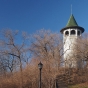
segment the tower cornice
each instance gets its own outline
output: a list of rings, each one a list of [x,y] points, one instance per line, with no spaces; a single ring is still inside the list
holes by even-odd
[[[77,29],[81,30],[82,34],[84,32],[84,28],[79,26],[72,26],[70,27],[66,27],[61,29],[60,31],[63,35],[63,31],[69,29]]]

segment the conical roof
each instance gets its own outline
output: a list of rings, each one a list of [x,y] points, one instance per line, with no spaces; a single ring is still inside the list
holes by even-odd
[[[84,28],[79,26],[78,25],[72,13],[71,15],[65,28],[61,29],[60,32],[63,33],[63,31],[68,29],[71,28],[76,28],[80,30],[81,30],[82,34],[84,32]]]
[[[74,14],[72,14],[69,19],[67,24],[66,27],[78,26],[78,25],[73,15]]]

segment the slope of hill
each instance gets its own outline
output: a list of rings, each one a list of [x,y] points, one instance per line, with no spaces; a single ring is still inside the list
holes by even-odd
[[[80,84],[76,85],[70,86],[67,88],[88,88],[88,82]]]

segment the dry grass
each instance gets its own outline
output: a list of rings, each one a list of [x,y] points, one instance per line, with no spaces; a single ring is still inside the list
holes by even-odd
[[[88,82],[84,83],[83,83],[71,86],[68,88],[88,88]]]

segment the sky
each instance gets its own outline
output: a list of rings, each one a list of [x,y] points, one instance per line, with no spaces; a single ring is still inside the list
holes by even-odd
[[[88,0],[0,0],[0,30],[5,29],[17,30],[22,31],[28,32],[29,34],[36,33],[36,31],[41,29],[50,30],[54,32],[60,32],[61,29],[65,27],[71,14],[71,4],[72,6],[72,12],[79,26],[83,27],[85,30],[85,32],[88,32]]]

